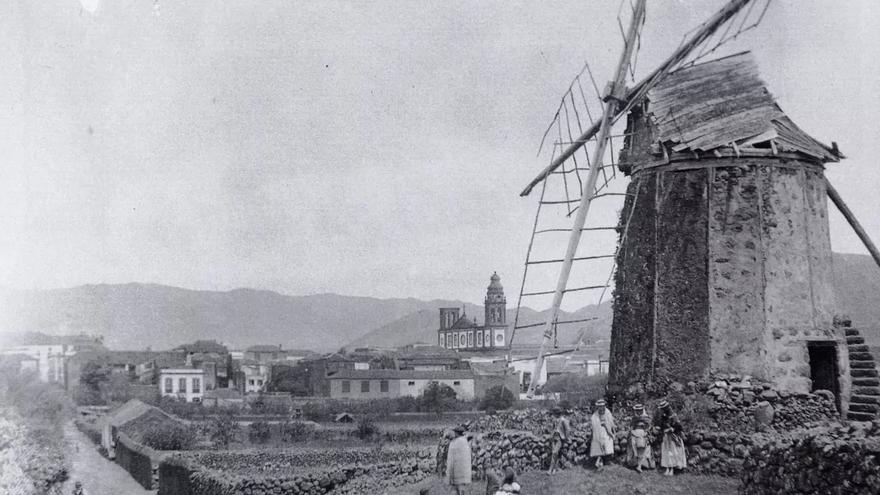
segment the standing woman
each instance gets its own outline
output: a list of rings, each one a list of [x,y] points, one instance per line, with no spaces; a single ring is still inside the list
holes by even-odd
[[[590,456],[596,458],[595,465],[597,469],[603,466],[603,457],[609,455],[614,455],[614,437],[615,427],[613,415],[607,410],[605,401],[601,399],[595,403],[595,410],[591,417],[592,436],[590,450]]]
[[[686,466],[686,457],[682,433],[682,426],[676,415],[671,409],[667,400],[663,399],[659,404],[654,423],[662,435],[661,452],[661,465],[665,470],[664,475],[671,476],[674,474],[674,469],[684,469]]]

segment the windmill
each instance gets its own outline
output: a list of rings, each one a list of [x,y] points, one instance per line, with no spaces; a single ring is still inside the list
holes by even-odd
[[[627,299],[615,296],[615,327],[612,332],[612,374],[625,386],[635,381],[661,384],[679,373],[685,377],[703,373],[723,359],[723,347],[744,348],[762,339],[753,362],[745,358],[733,367],[761,366],[760,371],[795,390],[808,386],[809,378],[791,371],[801,361],[812,359],[813,350],[805,341],[835,343],[827,299],[830,257],[824,201],[825,192],[841,210],[880,265],[880,255],[821,171],[824,163],[841,159],[837,146],[827,147],[807,135],[785,116],[767,92],[748,53],[707,63],[708,56],[762,22],[771,0],[733,0],[684,37],[679,47],[662,63],[639,82],[634,81],[641,27],[645,20],[645,0],[622,5],[618,18],[624,45],[614,76],[601,94],[601,114],[594,121],[583,82],[588,78],[597,97],[600,91],[588,64],[574,79],[561,102],[544,140],[556,129],[551,162],[521,193],[525,197],[541,184],[541,194],[527,256],[513,332],[533,325],[519,325],[519,309],[524,298],[553,295],[542,326],[543,334],[533,376],[539,376],[549,344],[561,326],[582,323],[583,318],[560,319],[562,299],[570,292],[597,291],[602,302],[616,269],[617,285],[642,283],[644,290]],[[765,170],[797,170],[803,210],[824,220],[826,230],[807,236],[806,249],[795,246],[796,258],[785,250],[793,236],[772,230],[776,219],[770,211],[753,226],[757,238],[764,229],[770,234],[759,242],[728,237],[726,210],[741,203],[775,205],[777,189],[791,182],[782,172],[763,181],[769,189],[757,199],[744,197],[754,188],[718,199],[723,209],[709,203],[714,185],[736,183],[728,169],[747,169],[743,182],[754,183]],[[723,298],[724,279],[731,276],[718,253],[731,243],[738,246],[729,253],[736,264],[743,258],[760,260],[761,277],[770,277],[772,284],[763,286],[754,307],[735,307],[738,297]],[[818,273],[806,275],[810,302],[779,311],[773,306],[786,282],[787,265],[802,259]],[[662,221],[658,206],[674,208],[675,215],[687,217],[689,211],[706,220],[693,231],[676,232],[654,225],[654,241],[639,231],[629,234],[633,217],[642,222],[646,210],[655,222]],[[655,259],[695,263],[703,284],[670,283],[653,264]],[[556,233],[569,236],[563,258],[533,259],[533,249],[540,236]],[[588,223],[589,210],[598,201],[624,198],[624,206],[615,225]],[[557,283],[553,291],[526,289],[530,270],[548,266],[559,267]],[[695,183],[690,203],[674,204],[675,189],[657,186],[658,177],[689,178]],[[797,314],[807,307],[811,322],[789,326],[801,333],[792,338],[774,337],[788,315]],[[595,283],[571,284],[574,264],[605,263],[603,269],[584,269],[581,273],[608,275]],[[760,330],[744,343],[725,341],[726,336],[735,335],[742,316],[752,317]],[[542,225],[543,208],[562,208],[565,225],[549,228]],[[599,252],[602,242],[587,243],[588,253],[578,251],[584,236],[594,239],[603,233],[618,237],[607,252]],[[647,333],[625,328],[623,315],[643,316],[652,321]],[[696,342],[706,348],[686,349],[677,356],[665,348],[668,338]],[[664,323],[658,309],[665,303],[684,317]],[[678,336],[670,328],[680,322],[704,325],[712,331],[685,328]],[[617,170],[633,177],[623,193],[618,190]],[[690,287],[706,302],[706,308],[690,307]],[[732,80],[730,94],[717,93],[711,84]],[[696,239],[701,235],[709,240],[698,246],[663,241]],[[623,138],[624,149],[615,164],[613,138]],[[625,115],[628,129],[617,135],[611,128]],[[565,198],[545,197],[554,192],[551,178]],[[651,251],[640,259],[634,252],[646,246]],[[693,314],[710,315],[714,320],[702,322]],[[651,268],[650,274],[633,267],[640,263]],[[793,364],[767,363],[768,356]],[[651,302],[638,310],[638,296]],[[752,267],[734,266],[753,276]],[[669,197],[658,197],[658,191],[673,191]],[[644,189],[650,189],[656,197],[647,198]],[[635,84],[624,87],[629,74]],[[528,386],[532,396],[538,379]],[[583,127],[581,114],[592,122]],[[653,209],[643,210],[642,204],[653,204]],[[757,254],[743,254],[746,246]],[[621,18],[629,16],[628,29]]]

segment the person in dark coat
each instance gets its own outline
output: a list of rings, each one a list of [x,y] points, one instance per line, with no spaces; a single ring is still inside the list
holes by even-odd
[[[683,469],[687,466],[686,456],[682,433],[682,426],[676,414],[672,411],[668,401],[664,399],[658,405],[658,409],[654,419],[654,425],[662,436],[661,449],[661,465],[665,470],[664,475],[669,476],[673,475],[675,469]]]

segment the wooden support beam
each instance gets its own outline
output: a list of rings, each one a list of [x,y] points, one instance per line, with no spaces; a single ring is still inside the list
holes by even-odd
[[[843,215],[847,221],[861,240],[879,267],[880,267],[880,251],[872,241],[853,213],[848,207],[840,195],[827,179],[825,179],[827,194],[828,196]]]

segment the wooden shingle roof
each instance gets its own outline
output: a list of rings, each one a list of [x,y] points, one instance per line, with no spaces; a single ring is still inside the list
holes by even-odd
[[[656,139],[676,152],[691,151],[709,151],[734,144],[744,147],[760,145],[771,142],[782,151],[801,153],[823,162],[838,161],[838,155],[829,148],[802,131],[783,113],[759,75],[757,65],[750,51],[681,69],[671,74],[648,92],[648,110],[652,117]]]

